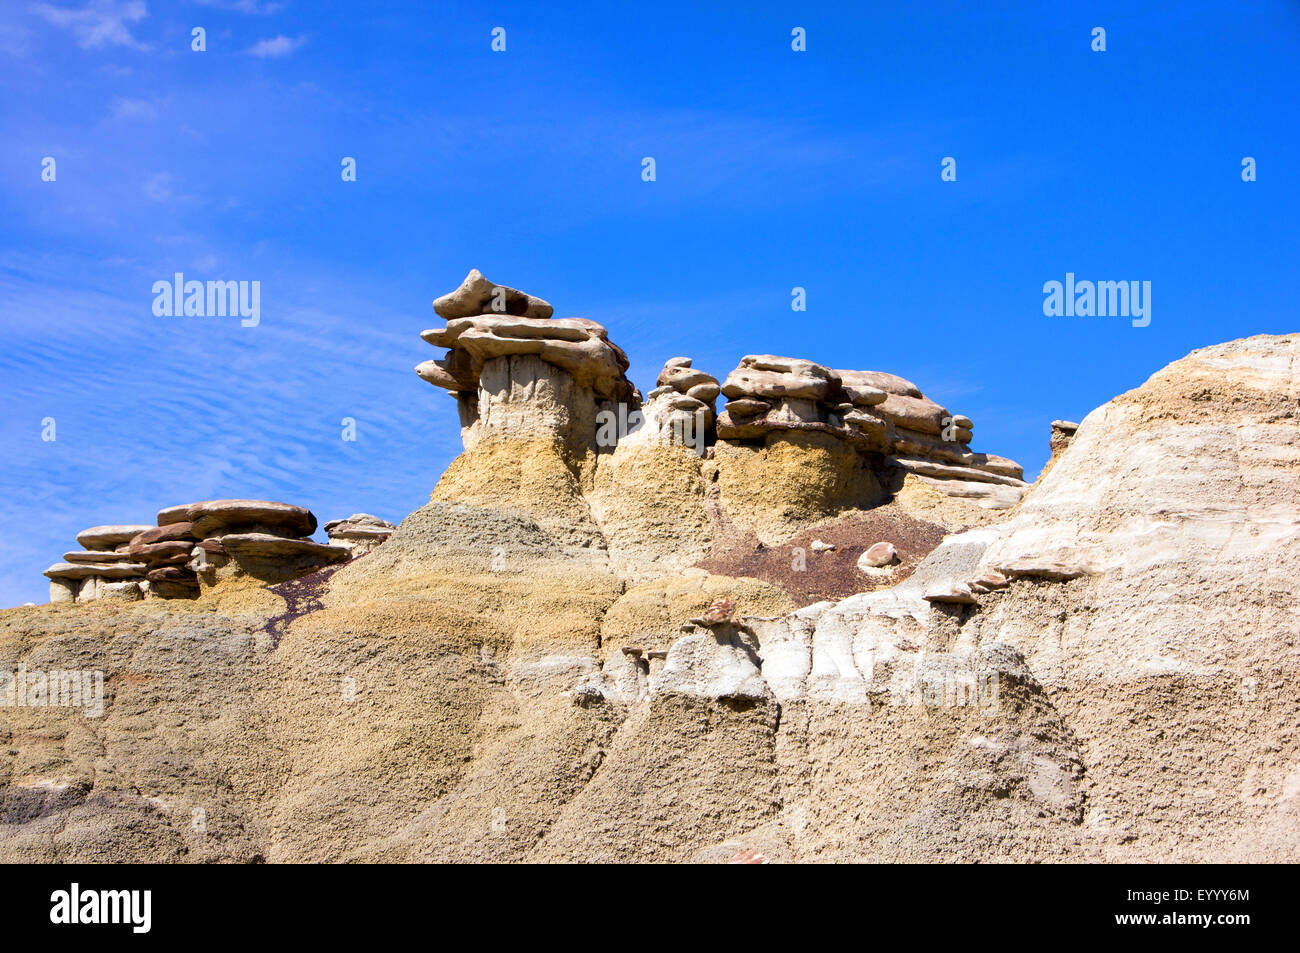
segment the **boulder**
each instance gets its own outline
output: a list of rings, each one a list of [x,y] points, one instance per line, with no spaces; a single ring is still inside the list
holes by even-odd
[[[859,569],[874,568],[879,568],[887,566],[897,561],[897,552],[895,546],[891,543],[883,541],[874,544],[861,554],[857,564]]]
[[[691,625],[707,627],[728,623],[732,619],[736,606],[735,600],[730,597],[724,597],[711,603],[702,615],[689,620]]]
[[[917,398],[921,398],[922,394],[915,384],[899,376],[882,372],[854,370],[835,370],[846,390],[850,387],[874,390],[889,394]]]
[[[199,539],[224,535],[233,531],[262,532],[294,537],[310,535],[317,527],[316,517],[306,508],[286,503],[260,500],[225,499],[192,503],[166,509],[159,512],[159,527],[186,521],[192,522],[191,535]]]
[[[657,379],[657,386],[668,386],[681,393],[687,393],[693,387],[700,385],[718,385],[717,379],[705,372],[691,367],[691,358],[676,358],[665,365]]]
[[[927,399],[892,394],[875,409],[878,413],[899,427],[922,433],[938,436],[943,433],[945,420],[950,416],[945,408]]]
[[[772,398],[791,397],[824,402],[840,385],[839,377],[830,369],[810,361],[767,355],[748,355],[742,358],[738,367],[729,374],[721,389],[722,394],[730,399],[747,397]]]
[[[925,601],[933,603],[968,604],[973,604],[978,601],[969,586],[965,583],[953,582],[945,582],[934,585],[923,592],[922,597]]]
[[[139,533],[152,527],[145,525],[112,524],[91,527],[78,533],[76,539],[85,549],[98,551],[111,550],[119,544],[126,543]]]
[[[390,537],[396,528],[394,524],[369,514],[354,514],[345,519],[329,521],[324,525],[324,529],[332,544],[347,547],[354,556],[362,555],[371,551]]]
[[[967,583],[974,593],[980,594],[1006,588],[1009,584],[1008,577],[995,570],[986,570]]]
[[[64,554],[64,560],[69,563],[108,565],[122,563],[129,563],[133,561],[132,554],[114,551],[71,551]]]
[[[487,279],[476,269],[472,269],[456,290],[436,298],[432,305],[438,315],[448,320],[494,313],[541,319],[549,319],[553,313],[553,307],[544,300],[510,287],[495,284]]]
[[[123,579],[144,577],[148,566],[135,563],[121,563],[96,565],[90,564],[77,564],[64,562],[55,564],[44,571],[44,575],[52,579],[81,580],[93,577],[100,577],[110,579]]]

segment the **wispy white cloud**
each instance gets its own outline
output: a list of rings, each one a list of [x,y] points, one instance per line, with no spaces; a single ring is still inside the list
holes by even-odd
[[[270,0],[194,0],[198,5],[208,7],[253,15],[271,15],[283,8],[284,4]]]
[[[0,54],[16,57],[23,57],[27,55],[33,32],[17,23],[11,22],[0,22]]]
[[[78,264],[0,255],[0,296],[6,301],[7,347],[0,354],[0,379],[6,380],[6,412],[0,424],[0,524],[25,527],[0,553],[0,607],[47,599],[42,570],[75,546],[75,533],[99,522],[151,522],[159,508],[188,500],[239,496],[283,500],[309,506],[322,521],[365,510],[396,521],[424,502],[440,471],[461,448],[454,403],[418,379],[410,369],[431,350],[415,336],[420,321],[352,297],[338,285],[284,275],[263,278],[262,324],[244,329],[235,318],[159,318],[152,314],[152,280],[172,278],[171,269],[116,272],[129,279],[110,292],[75,287],[78,281],[51,282],[49,273],[69,274]],[[344,416],[356,420],[356,442],[342,440]],[[43,419],[56,420],[57,440],[42,441]],[[192,267],[212,265],[200,257]]]
[[[272,38],[260,40],[247,50],[248,54],[261,58],[276,58],[288,56],[307,43],[307,36],[301,36],[293,38],[281,35]]]
[[[157,107],[152,101],[117,97],[113,102],[110,110],[112,118],[123,120],[139,120],[152,121],[156,119],[158,114]]]
[[[62,7],[47,3],[38,3],[32,6],[33,11],[53,25],[70,31],[83,49],[93,49],[108,46],[123,46],[136,49],[147,49],[146,45],[140,42],[133,36],[130,26],[144,19],[147,15],[145,0],[92,0],[85,7]]]
[[[166,203],[189,200],[193,197],[179,192],[175,188],[176,178],[171,172],[159,172],[146,179],[141,187],[146,197],[155,202]]]

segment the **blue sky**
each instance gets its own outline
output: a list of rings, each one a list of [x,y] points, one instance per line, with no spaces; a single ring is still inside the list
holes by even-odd
[[[436,322],[429,303],[473,268],[552,301],[558,315],[596,319],[631,356],[633,380],[647,390],[666,357],[685,355],[721,378],[747,353],[773,353],[901,374],[976,424],[975,448],[1019,459],[1032,479],[1046,459],[1049,421],[1081,416],[1194,348],[1252,334],[1297,331],[1292,290],[1300,269],[1300,3],[1260,3],[574,4],[269,3],[257,0],[13,0],[0,7],[0,394],[0,606],[48,599],[43,572],[93,523],[150,522],[161,506],[214,497],[264,497],[309,505],[323,521],[363,510],[397,521],[422,503],[460,446],[453,401],[411,372],[434,352],[417,335]],[[1122,318],[1044,317],[1042,285],[1070,271],[1086,279],[1152,281],[1152,324],[1141,329]],[[155,317],[151,287],[179,270],[189,278],[261,282],[261,324],[246,329],[237,318]],[[790,310],[792,287],[807,288],[807,312]],[[341,181],[341,157],[357,159],[357,182]],[[1241,181],[1242,157],[1257,159],[1258,181]],[[940,181],[944,156],[957,159],[957,182]],[[641,181],[642,157],[656,158],[657,181]],[[792,28],[807,30],[807,52],[791,50]],[[206,52],[191,51],[192,27],[206,29]],[[506,52],[489,48],[495,26],[506,28]],[[1106,52],[1091,50],[1093,27],[1106,28]],[[56,181],[41,181],[43,157],[56,158]],[[356,442],[341,440],[343,417],[356,419]],[[43,419],[55,418],[56,440],[41,440]]]

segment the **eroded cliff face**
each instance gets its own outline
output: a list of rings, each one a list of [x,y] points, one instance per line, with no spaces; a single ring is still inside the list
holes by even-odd
[[[450,329],[424,334],[451,350],[419,375],[455,394],[466,446],[424,505],[360,559],[269,588],[214,586],[187,600],[47,605],[0,612],[0,671],[103,671],[103,716],[48,706],[0,707],[0,860],[727,860],[749,849],[780,860],[1295,860],[1300,851],[1300,764],[1296,670],[1300,336],[1254,338],[1199,351],[1090,415],[1031,492],[1014,462],[969,450],[973,427],[898,377],[752,355],[721,382],[682,358],[670,361],[644,399],[626,378],[627,361],[595,322],[551,319],[547,302],[472,276],[437,304]],[[895,543],[897,556],[876,566],[863,554],[879,541]]]

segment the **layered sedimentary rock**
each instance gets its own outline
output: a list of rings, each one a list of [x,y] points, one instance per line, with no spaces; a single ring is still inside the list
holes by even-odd
[[[147,529],[133,537],[129,545],[129,550],[134,558],[145,564],[152,594],[165,598],[189,598],[198,595],[199,586],[196,574],[188,565],[200,540],[194,533],[193,524],[186,519]]]
[[[541,299],[509,287],[496,285],[488,280],[476,269],[472,269],[457,289],[436,299],[433,304],[436,313],[445,319],[449,319],[492,313],[499,313],[532,318],[551,318],[553,311],[551,305]]]
[[[884,452],[888,449],[886,421],[871,409],[885,401],[889,395],[877,388],[865,384],[846,390],[839,373],[809,361],[764,355],[743,357],[738,367],[729,374],[722,387],[722,394],[729,399],[718,423],[719,438],[734,440],[758,438],[772,431],[797,431],[826,433],[841,439],[864,451]]]
[[[451,349],[445,358],[423,362],[415,370],[422,378],[457,395],[463,438],[467,450],[480,440],[553,432],[577,453],[594,447],[597,413],[611,404],[635,404],[634,389],[624,374],[629,364],[624,353],[609,341],[603,326],[583,318],[552,319],[492,314],[450,318],[445,327],[427,330],[421,335],[428,344]]]
[[[1024,489],[965,472],[1020,479],[1015,465],[968,452],[974,428],[898,377],[761,357],[727,379],[739,389],[700,446],[674,438],[725,389],[682,357],[668,360],[644,408],[601,397],[595,374],[569,371],[536,351],[492,357],[453,391],[491,409],[427,503],[363,558],[269,585],[212,586],[198,602],[153,599],[102,613],[38,607],[0,612],[0,668],[103,670],[105,710],[97,721],[67,709],[0,707],[0,860],[383,861],[733,861],[1183,861],[1300,859],[1297,615],[1300,548],[1300,336],[1241,341],[1196,353],[1087,417],[1048,474],[1009,512],[946,495],[921,479]],[[214,548],[230,562],[300,555],[316,520],[300,508],[254,501],[218,501],[172,508],[122,547],[133,565],[177,569],[178,544]],[[338,549],[367,544],[386,528],[359,515],[326,526]],[[922,490],[945,502],[952,522],[918,520],[909,508]],[[472,287],[446,308],[453,323],[488,299]],[[96,549],[66,564],[100,572],[119,554]],[[789,578],[848,579],[831,599]],[[479,394],[500,359],[514,383]],[[726,437],[731,405],[758,429]],[[474,368],[469,347],[453,347],[448,366]],[[781,542],[751,540],[757,526]]]
[[[1018,503],[1027,487],[1020,466],[1005,458],[970,451],[973,423],[926,398],[914,384],[895,375],[871,371],[837,370],[808,361],[767,355],[749,355],[727,377],[720,392],[729,399],[717,423],[717,458],[723,499],[738,520],[754,527],[760,538],[773,543],[791,534],[800,524],[844,510],[878,505],[912,479],[936,492],[988,509],[1005,509]]]
[[[936,674],[964,665],[970,711],[990,718],[970,737],[966,773],[949,774],[948,834],[940,835],[942,794],[915,778],[910,791],[925,790],[920,811],[870,798],[870,815],[828,814],[841,780],[832,772],[809,791],[819,827],[834,826],[840,844],[855,836],[868,838],[881,858],[970,857],[1023,860],[1054,857],[1276,860],[1300,851],[1300,748],[1293,730],[1300,685],[1300,652],[1295,645],[1300,549],[1300,414],[1300,336],[1254,338],[1198,351],[1089,415],[1049,472],[1008,522],[949,537],[904,585],[752,623],[760,639],[761,670],[784,703],[783,721],[821,696],[858,705],[874,699],[922,699]],[[746,837],[746,844],[780,856],[790,833],[776,828]],[[803,844],[804,856],[836,854],[841,848],[820,833]],[[1026,703],[1047,717],[1017,727],[1004,717]],[[981,660],[990,656],[1006,664],[987,675]],[[1032,694],[1008,707],[1008,691]],[[1028,810],[1014,823],[1006,808]],[[888,756],[905,764],[905,748]]]
[[[373,549],[393,532],[393,525],[362,513],[330,525],[338,535],[338,543],[322,544],[309,539],[317,524],[315,516],[303,507],[271,501],[232,499],[182,504],[160,510],[157,525],[122,525],[91,527],[77,537],[89,550],[66,553],[64,562],[50,567],[45,573],[51,580],[51,602],[86,602],[101,598],[132,600],[143,598],[195,598],[206,587],[228,578],[247,578],[262,584],[272,584],[299,577]]]
[[[86,529],[77,534],[77,540],[86,550],[66,552],[63,562],[52,565],[44,573],[50,580],[50,602],[88,602],[103,598],[130,600],[142,598],[148,590],[145,580],[146,568],[127,551],[129,540],[145,527],[137,525],[101,525]]]
[[[396,527],[391,523],[369,514],[354,514],[344,519],[327,522],[323,528],[332,544],[347,547],[354,557],[364,555],[372,551],[391,536]]]
[[[349,558],[353,552],[348,547],[314,542],[309,536],[317,527],[316,517],[304,507],[273,501],[237,499],[226,499],[183,504],[166,508],[158,513],[159,528],[188,527],[186,532],[195,540],[189,560],[181,566],[171,566],[151,571],[150,577],[182,584],[181,572],[190,572],[201,590],[229,579],[246,578],[263,583],[276,583],[296,578]]]
[[[589,547],[602,543],[584,496],[594,478],[598,454],[612,451],[612,444],[602,445],[601,434],[609,432],[608,419],[625,422],[640,410],[640,395],[625,374],[629,361],[598,323],[580,318],[554,319],[489,313],[450,318],[444,327],[425,331],[421,337],[435,346],[450,348],[444,359],[423,362],[415,370],[424,380],[453,392],[457,400],[465,452],[444,473],[431,498],[437,502],[509,508],[569,537],[571,544]]]
[[[600,442],[611,450],[600,457],[592,488],[585,497],[602,533],[615,568],[627,577],[639,579],[692,566],[707,553],[716,532],[717,517],[711,513],[710,484],[706,473],[711,466],[705,459],[715,441],[715,402],[720,389],[717,378],[693,367],[690,357],[669,358],[641,408],[622,417],[606,414]]]
[[[715,377],[692,366],[692,359],[685,357],[675,357],[666,362],[657,379],[655,388],[646,396],[641,415],[643,423],[620,439],[640,444],[681,445],[693,448],[698,456],[703,456],[705,448],[714,442],[716,413],[715,402],[720,392],[720,385]]]

